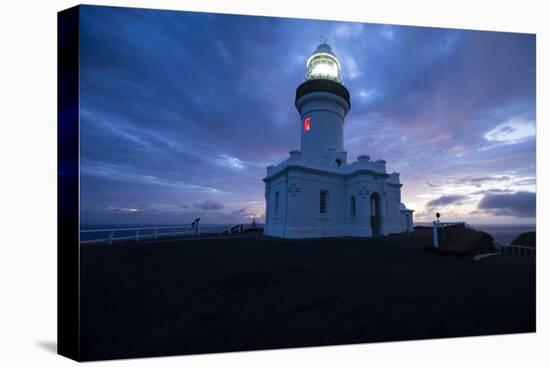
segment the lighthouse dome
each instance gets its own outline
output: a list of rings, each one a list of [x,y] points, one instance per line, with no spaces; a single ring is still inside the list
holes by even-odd
[[[305,79],[307,80],[318,79],[323,79],[335,81],[343,85],[343,82],[341,76],[341,65],[338,58],[327,43],[323,40],[317,47],[308,59],[306,63],[307,71]]]
[[[319,44],[316,49],[312,54],[312,55],[316,53],[321,53],[323,52],[331,54],[335,56],[335,55],[332,51],[331,47],[327,43],[323,42]]]

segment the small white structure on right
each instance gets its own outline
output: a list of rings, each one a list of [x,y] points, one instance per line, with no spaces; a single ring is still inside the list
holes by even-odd
[[[300,116],[300,123],[295,125],[301,136],[301,149],[290,151],[288,158],[279,164],[267,167],[267,174],[263,180],[265,184],[266,216],[264,231],[266,235],[287,238],[333,237],[341,236],[370,237],[413,231],[413,210],[408,209],[401,202],[401,185],[399,173],[386,171],[386,160],[372,160],[366,155],[359,155],[356,161],[348,163],[347,153],[344,149],[344,119],[351,107],[350,95],[342,80],[340,61],[328,45],[323,41],[306,62],[307,71],[305,80],[296,90],[295,105]]]
[[[400,210],[401,226],[402,232],[413,232],[414,228],[413,223],[413,214],[414,210],[406,208],[405,204],[404,203],[400,203]]]

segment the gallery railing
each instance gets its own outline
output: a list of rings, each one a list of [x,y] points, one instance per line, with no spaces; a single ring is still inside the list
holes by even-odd
[[[262,224],[241,224],[237,225],[202,225],[194,227],[190,225],[183,226],[161,227],[123,228],[99,229],[80,230],[80,244],[112,244],[113,242],[130,241],[137,241],[150,239],[171,238],[212,234],[240,233],[253,228],[259,231],[263,228]]]

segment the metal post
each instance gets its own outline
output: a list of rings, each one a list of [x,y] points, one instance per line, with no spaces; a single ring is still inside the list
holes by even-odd
[[[113,240],[114,230],[111,230],[109,233],[107,240],[107,242],[109,245],[112,244]]]
[[[158,237],[158,228],[155,228],[154,233],[154,239],[157,239]]]
[[[137,229],[136,234],[136,242],[139,241],[140,237],[140,229]]]
[[[437,221],[433,221],[433,240],[434,246],[435,248],[439,248],[438,235],[438,225]]]

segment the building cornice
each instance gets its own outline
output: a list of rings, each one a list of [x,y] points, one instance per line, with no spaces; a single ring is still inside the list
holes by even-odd
[[[320,167],[312,167],[297,163],[288,163],[283,167],[270,175],[268,175],[262,180],[265,182],[272,180],[279,176],[284,174],[293,169],[308,172],[306,171],[346,178],[364,174],[374,177],[384,178],[387,179],[390,175],[386,173],[380,172],[367,168],[359,168],[352,171],[344,172],[338,172],[335,170],[328,169],[324,169]],[[402,187],[403,186],[399,183],[384,181],[384,183],[389,185]]]

